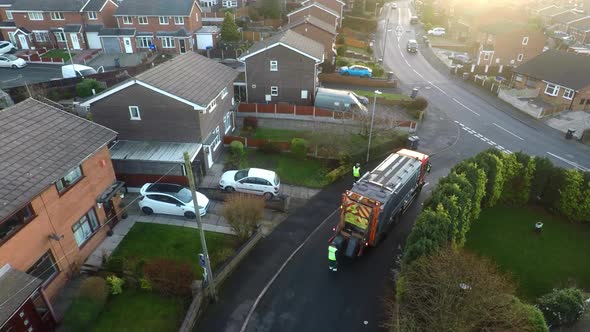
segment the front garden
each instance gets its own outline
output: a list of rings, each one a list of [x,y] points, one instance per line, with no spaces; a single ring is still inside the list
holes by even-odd
[[[41,58],[59,58],[63,59],[64,63],[70,60],[70,56],[67,50],[61,49],[53,49],[41,55]]]

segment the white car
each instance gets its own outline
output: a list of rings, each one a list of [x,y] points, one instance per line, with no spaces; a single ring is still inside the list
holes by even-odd
[[[5,41],[0,41],[0,54],[10,53],[16,51],[17,49],[11,42]]]
[[[25,67],[27,64],[25,60],[17,57],[11,54],[3,54],[1,55],[0,56],[0,67],[10,68],[14,69],[21,68]]]
[[[139,205],[142,212],[148,215],[155,213],[183,216],[187,218],[192,219],[196,217],[190,189],[176,184],[160,183],[146,183],[140,190],[141,198],[140,196]],[[209,199],[198,191],[196,194],[199,207],[199,214],[204,217],[209,206]]]
[[[398,7],[396,3],[392,3],[391,6],[392,9],[397,9]]]
[[[248,169],[227,171],[223,173],[219,183],[220,189],[230,192],[236,191],[241,192],[264,196],[266,199],[270,199],[279,194],[280,190],[280,180],[277,174],[273,171],[256,168],[250,168]]]
[[[433,29],[428,31],[428,35],[439,36],[444,36],[446,34],[446,30],[443,28],[433,28]]]

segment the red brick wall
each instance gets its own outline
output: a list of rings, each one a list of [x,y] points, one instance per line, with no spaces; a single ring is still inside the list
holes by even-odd
[[[148,24],[139,24],[138,16],[132,16],[132,24],[124,24],[122,16],[116,16],[117,24],[119,28],[135,28],[137,32],[146,32],[167,31],[176,31],[182,28],[192,33],[194,30],[199,29],[202,25],[201,12],[195,4],[193,7],[191,16],[184,16],[184,25],[174,25],[174,16],[169,16],[169,25],[159,25],[159,16],[147,16]],[[196,16],[198,13],[198,22]]]
[[[343,9],[344,5],[335,0],[315,0],[315,2],[319,3],[325,6],[326,7],[331,9],[337,13],[341,16],[343,15]],[[339,23],[341,23],[342,16],[341,18],[340,16]]]
[[[311,7],[306,9],[305,9],[298,12],[289,16],[289,22],[295,22],[300,20],[307,16],[313,16],[336,27],[338,26],[337,18],[333,15],[319,8],[315,7]]]
[[[117,21],[115,17],[113,16],[116,11],[118,7],[111,1],[108,1],[101,12],[97,14],[97,21],[103,23],[96,23],[98,24],[102,24],[106,27],[112,28],[117,27]],[[87,24],[93,24],[89,22],[97,22],[95,21],[88,21],[89,23]]]
[[[533,58],[541,53],[545,44],[546,37],[542,32],[536,31],[529,31],[523,29],[493,36],[492,37],[492,42],[494,46],[494,55],[485,61],[482,54],[478,65],[510,65],[517,66]],[[486,34],[480,34],[478,40],[480,43],[485,44],[487,41]],[[527,45],[522,45],[523,37],[528,37],[529,39]],[[518,62],[518,55],[523,53],[523,59]],[[511,64],[511,60],[515,60],[513,64]]]

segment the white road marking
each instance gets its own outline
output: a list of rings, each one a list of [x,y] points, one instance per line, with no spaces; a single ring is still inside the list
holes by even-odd
[[[574,162],[559,156],[550,152],[548,152],[546,153],[570,165],[576,168],[585,172],[586,172],[590,171],[590,169],[589,169]]]
[[[426,182],[423,186],[424,187],[426,187],[429,183],[430,182]]]
[[[502,130],[519,139],[523,141],[524,141],[524,139],[508,130],[495,123],[492,124],[494,125]]]
[[[494,144],[492,143],[494,142],[489,141],[486,143],[492,146],[496,144]]]
[[[483,137],[482,136],[481,134],[476,133],[475,136],[479,138]]]
[[[420,77],[423,78],[425,77],[414,69],[413,70],[415,73],[416,74]]]
[[[460,124],[457,120],[454,120],[455,123]]]
[[[460,101],[453,97],[452,100],[454,101],[469,111],[473,113],[478,116],[480,116],[480,114],[476,112],[462,103]]]

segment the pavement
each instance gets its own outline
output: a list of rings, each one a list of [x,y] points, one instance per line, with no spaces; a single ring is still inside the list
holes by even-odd
[[[116,65],[115,59],[118,59],[120,67],[133,67],[141,64],[143,60],[148,56],[148,52],[140,52],[133,54],[110,54],[102,53],[90,61],[87,65],[96,68],[103,67],[107,70],[113,69],[117,68]]]
[[[543,120],[546,124],[564,133],[566,133],[569,128],[576,129],[574,136],[578,138],[578,139],[582,137],[584,130],[590,128],[590,111],[565,111],[549,117],[549,118]]]

